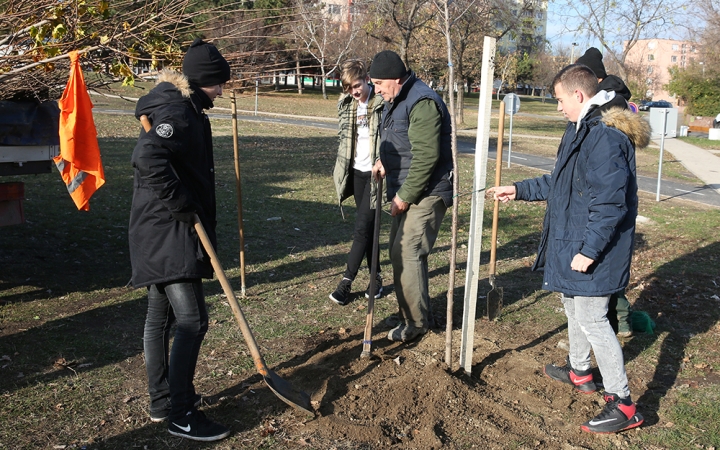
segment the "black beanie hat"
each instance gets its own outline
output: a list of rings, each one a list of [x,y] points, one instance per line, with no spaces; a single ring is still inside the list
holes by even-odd
[[[183,60],[182,67],[182,71],[189,81],[201,87],[206,87],[220,85],[226,82],[230,79],[230,66],[214,45],[204,42],[199,37],[193,41]]]
[[[370,67],[369,74],[370,78],[383,79],[398,79],[404,77],[408,72],[403,62],[398,54],[389,50],[385,50],[376,54],[373,59]]]
[[[604,65],[602,61],[603,57],[602,53],[595,47],[591,47],[575,62],[578,64],[582,64],[590,68],[595,74],[597,78],[603,79],[607,77]]]

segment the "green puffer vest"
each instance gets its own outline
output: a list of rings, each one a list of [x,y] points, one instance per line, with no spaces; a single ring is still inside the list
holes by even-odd
[[[346,199],[353,196],[353,166],[357,136],[356,117],[357,103],[350,94],[342,94],[338,102],[339,127],[338,131],[339,145],[333,176],[339,203],[340,205]],[[379,157],[379,125],[381,118],[384,104],[381,95],[376,95],[373,88],[370,94],[368,102],[368,116],[370,132],[371,152],[371,158],[374,163]],[[371,208],[375,209],[376,199],[376,186],[374,182],[371,186]]]

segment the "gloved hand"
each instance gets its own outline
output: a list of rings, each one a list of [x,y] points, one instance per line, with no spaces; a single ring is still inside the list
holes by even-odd
[[[194,211],[189,211],[187,212],[178,212],[172,213],[172,216],[175,220],[187,223],[191,225],[195,223],[194,219],[196,214]]]

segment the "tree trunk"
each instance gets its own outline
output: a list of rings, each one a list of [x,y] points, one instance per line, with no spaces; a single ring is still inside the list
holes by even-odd
[[[452,347],[453,310],[454,300],[455,274],[457,252],[457,244],[459,201],[458,193],[459,185],[459,180],[457,156],[457,132],[456,121],[454,116],[455,112],[454,96],[450,93],[449,98],[450,100],[449,109],[451,120],[451,146],[453,165],[453,198],[450,253],[448,285],[446,315],[445,363],[452,369],[451,351]],[[447,51],[447,57],[449,66],[448,83],[451,87],[454,83],[454,75],[452,63],[452,44],[450,32],[449,2],[452,0],[445,0],[444,4],[445,24],[445,32]]]
[[[455,117],[458,124],[464,124],[464,80],[460,79],[460,82],[457,94],[457,100],[455,109],[456,109]]]
[[[300,52],[298,49],[296,52],[296,81],[298,90],[298,94],[302,95],[303,93],[303,80],[301,75],[300,58]]]

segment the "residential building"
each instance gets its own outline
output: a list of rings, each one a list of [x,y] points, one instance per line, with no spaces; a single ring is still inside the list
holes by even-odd
[[[698,46],[694,42],[666,39],[646,39],[637,41],[627,54],[625,62],[628,72],[633,78],[644,81],[646,88],[645,97],[652,100],[666,100],[678,106],[678,99],[667,91],[666,87],[670,80],[669,69],[674,66],[682,68],[688,65],[699,56]],[[628,45],[626,40],[624,46]]]
[[[548,0],[536,0],[530,1],[514,0],[512,12],[517,20],[518,27],[505,35],[498,43],[498,48],[504,52],[509,52],[517,50],[523,53],[531,53],[544,47],[547,35],[547,14]],[[498,22],[497,28],[502,29],[508,25]]]

